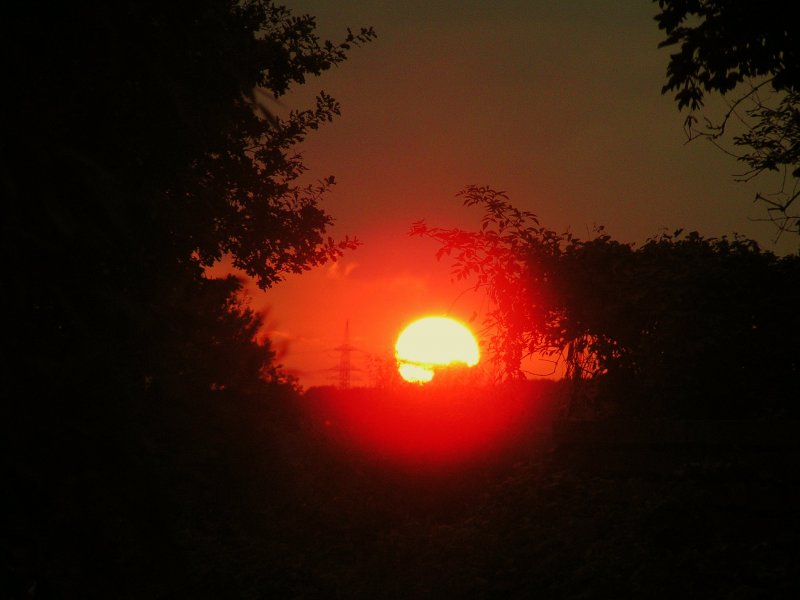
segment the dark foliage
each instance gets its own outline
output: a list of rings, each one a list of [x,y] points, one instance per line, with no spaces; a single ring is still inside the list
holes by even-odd
[[[795,449],[675,447],[586,448],[549,450],[526,440],[512,460],[469,464],[458,470],[427,476],[402,471],[366,457],[338,451],[329,442],[330,432],[286,396],[285,410],[256,398],[224,393],[180,403],[153,403],[146,413],[152,424],[146,451],[115,456],[119,470],[111,480],[107,469],[82,468],[74,484],[89,490],[90,509],[75,511],[48,479],[32,497],[12,496],[6,539],[13,542],[5,564],[13,567],[3,581],[5,597],[116,598],[309,598],[527,597],[536,593],[553,598],[626,596],[790,597],[795,578],[798,486]],[[531,392],[554,393],[558,385],[544,381]],[[262,435],[230,436],[230,431],[258,431]],[[96,461],[96,448],[87,449],[86,457]],[[67,460],[53,469],[71,467]]]
[[[456,278],[475,279],[476,288],[484,288],[495,306],[487,317],[495,359],[509,376],[518,376],[522,357],[538,352],[566,361],[567,375],[579,384],[593,379],[590,389],[601,394],[594,407],[610,402],[604,409],[634,413],[710,416],[797,413],[792,392],[800,368],[796,354],[799,326],[795,307],[800,299],[800,259],[796,256],[778,257],[746,239],[706,239],[695,232],[684,235],[680,231],[651,239],[639,248],[612,240],[601,228],[594,239],[582,240],[541,227],[534,215],[513,208],[504,193],[471,186],[461,193],[467,206],[480,205],[485,211],[480,232],[430,228],[423,223],[414,224],[412,234],[429,236],[443,244],[438,256],[452,255]]]
[[[294,146],[340,112],[336,101],[321,92],[314,107],[280,118],[271,111],[276,96],[343,61],[348,50],[375,37],[371,29],[348,33],[340,44],[318,39],[313,16],[295,16],[269,1],[203,0],[172,2],[18,4],[5,9],[2,61],[5,85],[0,114],[0,187],[2,194],[3,303],[9,359],[3,362],[3,473],[12,508],[3,515],[3,581],[23,582],[1,596],[116,597],[164,597],[159,588],[186,576],[189,563],[172,565],[180,527],[209,510],[227,510],[226,487],[236,494],[233,451],[239,459],[255,449],[261,426],[247,422],[279,412],[294,388],[279,371],[269,342],[254,340],[262,319],[240,301],[241,281],[205,279],[204,269],[226,254],[263,287],[338,256],[357,242],[326,237],[332,219],[319,204],[334,178],[300,185],[305,168]]]
[[[659,47],[678,47],[678,52],[671,53],[663,93],[674,91],[678,108],[701,109],[707,94],[717,94],[726,99],[729,108],[720,118],[705,117],[702,125],[693,113],[685,119],[688,138],[706,137],[747,166],[747,171],[737,177],[746,181],[766,172],[778,172],[782,179],[778,192],[758,193],[755,199],[766,205],[768,218],[782,231],[800,232],[800,217],[794,209],[800,190],[800,40],[797,20],[790,17],[791,5],[783,0],[771,0],[766,2],[706,0],[657,0],[660,10],[655,20],[667,36]],[[727,136],[732,136],[732,148],[725,148],[723,143]]]
[[[337,45],[316,41],[311,17],[296,18],[268,3],[163,2],[20,5],[7,9],[2,154],[5,339],[9,356],[3,363],[3,496],[0,595],[5,598],[97,598],[526,597],[538,591],[545,597],[715,595],[745,597],[788,595],[797,554],[796,479],[792,455],[716,457],[700,452],[667,455],[541,454],[525,441],[513,463],[474,464],[429,478],[394,471],[363,456],[332,452],[327,432],[276,368],[271,347],[252,343],[261,318],[237,301],[239,281],[203,279],[201,268],[226,251],[265,286],[286,273],[337,255],[342,247],[323,238],[329,219],[316,202],[329,181],[311,189],[294,185],[303,166],[290,147],[336,112],[334,102],[323,95],[317,108],[279,121],[260,105],[256,84],[274,95],[343,59],[348,46],[373,36],[368,30]],[[600,266],[629,260],[631,248],[605,240],[589,251]],[[564,258],[560,237],[541,229],[540,265]],[[490,240],[498,250],[512,242],[529,239],[515,236]],[[588,264],[579,253],[587,244],[575,244],[575,266]],[[535,310],[546,311],[551,298],[543,294]],[[537,386],[538,394],[560,386],[550,382]],[[537,281],[549,282],[550,271],[542,268]]]
[[[781,0],[754,3],[748,0],[725,1],[717,0],[656,0],[661,11],[656,17],[659,27],[667,36],[660,46],[680,46],[679,51],[671,56],[664,92],[677,90],[676,97],[679,107],[700,108],[706,92],[728,93],[744,80],[772,76],[771,85],[775,90],[800,91],[800,42],[797,37],[797,24],[789,16],[789,5]]]
[[[350,46],[371,40],[373,31],[349,32],[341,44],[320,41],[314,33],[314,17],[297,17],[270,2],[207,2],[84,3],[47,8],[19,4],[8,10],[8,33],[2,41],[6,92],[2,114],[3,251],[7,265],[4,300],[16,326],[9,341],[15,355],[7,373],[12,389],[23,390],[50,405],[65,405],[64,396],[74,394],[113,405],[128,402],[104,400],[122,394],[136,399],[148,386],[165,387],[176,377],[199,389],[243,381],[242,368],[254,379],[272,352],[265,346],[258,360],[243,357],[240,365],[218,360],[237,345],[245,347],[256,328],[255,316],[231,307],[239,285],[232,281],[209,282],[202,269],[227,254],[263,287],[337,256],[355,241],[336,242],[324,234],[332,219],[317,203],[334,178],[306,187],[296,183],[305,168],[292,146],[339,112],[335,100],[321,92],[315,109],[291,112],[285,120],[270,114],[262,98],[282,95],[288,88],[341,62]]]

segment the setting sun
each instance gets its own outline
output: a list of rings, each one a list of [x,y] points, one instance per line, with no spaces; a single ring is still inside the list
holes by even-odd
[[[426,317],[413,322],[404,329],[398,338],[395,347],[398,370],[403,379],[410,382],[425,383],[433,379],[436,368],[454,365],[464,365],[471,367],[479,362],[479,350],[477,342],[469,328],[457,321],[448,317]]]

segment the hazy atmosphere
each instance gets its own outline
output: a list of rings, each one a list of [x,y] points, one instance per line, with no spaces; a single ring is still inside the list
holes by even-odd
[[[615,239],[639,243],[666,230],[696,230],[708,237],[742,233],[777,253],[796,252],[797,237],[783,235],[777,244],[774,225],[753,220],[765,217],[764,207],[753,203],[757,185],[738,183],[733,176],[744,168],[703,139],[688,143],[672,93],[661,95],[671,49],[657,49],[663,36],[654,23],[657,6],[650,2],[525,1],[521,2],[289,2],[293,12],[315,14],[321,35],[335,38],[349,27],[372,24],[379,35],[375,41],[352,52],[346,64],[313,78],[281,100],[276,110],[308,108],[321,89],[342,103],[342,115],[313,134],[300,147],[312,179],[334,174],[337,183],[324,205],[335,220],[334,234],[356,236],[364,244],[337,262],[291,277],[263,294],[251,286],[255,306],[268,308],[267,331],[286,354],[280,360],[305,386],[332,383],[345,324],[349,318],[354,365],[367,369],[369,357],[390,354],[399,328],[416,315],[448,313],[465,319],[486,309],[484,298],[464,292],[468,284],[451,284],[447,260],[437,265],[432,243],[406,236],[412,222],[422,219],[435,226],[476,228],[479,212],[462,207],[455,194],[469,183],[507,191],[516,206],[535,212],[547,227],[587,238],[595,226],[604,226]],[[368,373],[354,374],[362,385],[370,384]]]
[[[800,33],[783,0],[722,0],[451,2],[212,0],[11,4],[0,49],[4,86],[0,144],[4,328],[0,581],[1,599],[216,599],[795,598],[799,589],[800,477],[800,358]]]

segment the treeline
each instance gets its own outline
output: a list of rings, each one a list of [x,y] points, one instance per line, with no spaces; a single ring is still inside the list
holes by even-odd
[[[451,256],[454,276],[475,282],[476,289],[484,289],[494,303],[487,319],[495,359],[509,377],[519,376],[522,357],[538,352],[564,362],[575,391],[573,410],[588,415],[612,414],[711,417],[779,416],[796,415],[795,388],[800,368],[797,350],[800,339],[800,256],[781,257],[760,248],[755,241],[739,237],[705,238],[696,232],[665,233],[638,246],[613,240],[602,228],[588,241],[542,227],[534,214],[513,208],[504,192],[472,186],[462,192],[466,205],[484,207],[481,229],[473,232],[428,227],[424,222],[414,224],[412,234],[429,236],[442,243],[438,256]]]
[[[351,48],[375,37],[371,28],[347,33],[339,43],[318,39],[313,20],[267,1],[185,0],[176,2],[17,4],[6,10],[6,33],[0,42],[5,85],[0,143],[6,357],[2,364],[4,413],[2,419],[4,498],[0,596],[11,598],[192,598],[445,595],[452,590],[504,593],[517,574],[550,557],[564,556],[546,545],[507,563],[497,532],[518,532],[566,546],[582,537],[555,527],[544,538],[524,520],[542,486],[526,466],[509,488],[500,473],[484,472],[461,487],[451,480],[417,488],[331,456],[325,441],[298,410],[295,385],[281,373],[269,341],[253,339],[262,319],[241,302],[236,279],[208,280],[203,271],[226,254],[265,289],[285,276],[334,259],[357,242],[326,237],[332,219],[319,204],[334,179],[299,185],[305,169],[295,145],[340,112],[334,99],[321,93],[315,106],[277,117],[272,99],[344,60]],[[749,242],[674,238],[653,241],[647,253],[603,237],[586,243],[524,226],[508,205],[494,204],[483,237],[467,237],[503,252],[477,262],[466,246],[462,264],[482,277],[497,302],[495,350],[509,369],[526,351],[564,351],[575,380],[602,382],[630,410],[679,401],[695,407],[766,406],[775,412],[794,410],[785,393],[797,379],[797,261],[764,254]],[[556,473],[543,506],[556,518],[575,497]],[[739,399],[758,395],[758,405],[691,395],[699,382],[712,392],[725,385]],[[628,538],[614,545],[626,565]],[[572,570],[564,566],[562,585],[571,586]],[[543,591],[558,590],[557,582],[542,582]],[[515,590],[531,589],[524,576]],[[496,507],[493,497],[515,500]]]
[[[313,16],[297,17],[275,3],[208,0],[199,2],[112,4],[90,2],[78,8],[52,7],[43,12],[20,6],[9,11],[12,32],[2,41],[9,90],[2,118],[3,248],[7,266],[6,313],[15,323],[9,345],[15,349],[9,379],[58,397],[76,389],[99,398],[124,393],[136,399],[149,389],[229,387],[257,379],[272,355],[267,343],[260,349],[248,349],[260,318],[239,303],[240,284],[233,280],[208,280],[203,270],[226,255],[265,289],[283,277],[337,257],[354,241],[335,242],[325,234],[333,219],[319,205],[333,178],[308,186],[297,183],[305,168],[294,146],[340,112],[336,101],[323,93],[313,107],[277,117],[274,98],[345,59],[347,50],[374,37],[372,30],[349,32],[340,44],[318,39]]]
[[[216,572],[231,573],[223,560],[199,559],[193,552],[213,553],[213,537],[229,548],[221,529],[231,525],[231,511],[244,514],[237,498],[256,499],[242,487],[261,487],[261,474],[287,472],[272,445],[289,435],[294,382],[281,373],[269,341],[257,337],[263,318],[242,302],[240,280],[206,278],[205,269],[226,255],[265,288],[291,274],[334,259],[357,242],[327,236],[332,219],[320,205],[334,178],[307,185],[298,183],[306,169],[295,147],[306,135],[339,115],[338,102],[321,92],[313,106],[277,116],[278,96],[346,59],[349,50],[375,37],[371,28],[345,32],[340,42],[318,39],[315,20],[269,1],[195,0],[174,2],[85,2],[75,6],[18,4],[5,11],[8,33],[0,43],[5,85],[0,144],[5,359],[2,364],[4,414],[2,421],[4,492],[2,567],[2,597],[227,597],[224,591],[203,591]]]

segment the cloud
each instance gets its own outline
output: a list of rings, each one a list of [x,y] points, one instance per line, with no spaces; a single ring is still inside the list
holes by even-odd
[[[337,261],[331,263],[325,270],[326,277],[330,279],[343,279],[349,277],[352,272],[357,268],[358,264],[359,263],[351,262],[344,263],[343,261]]]

